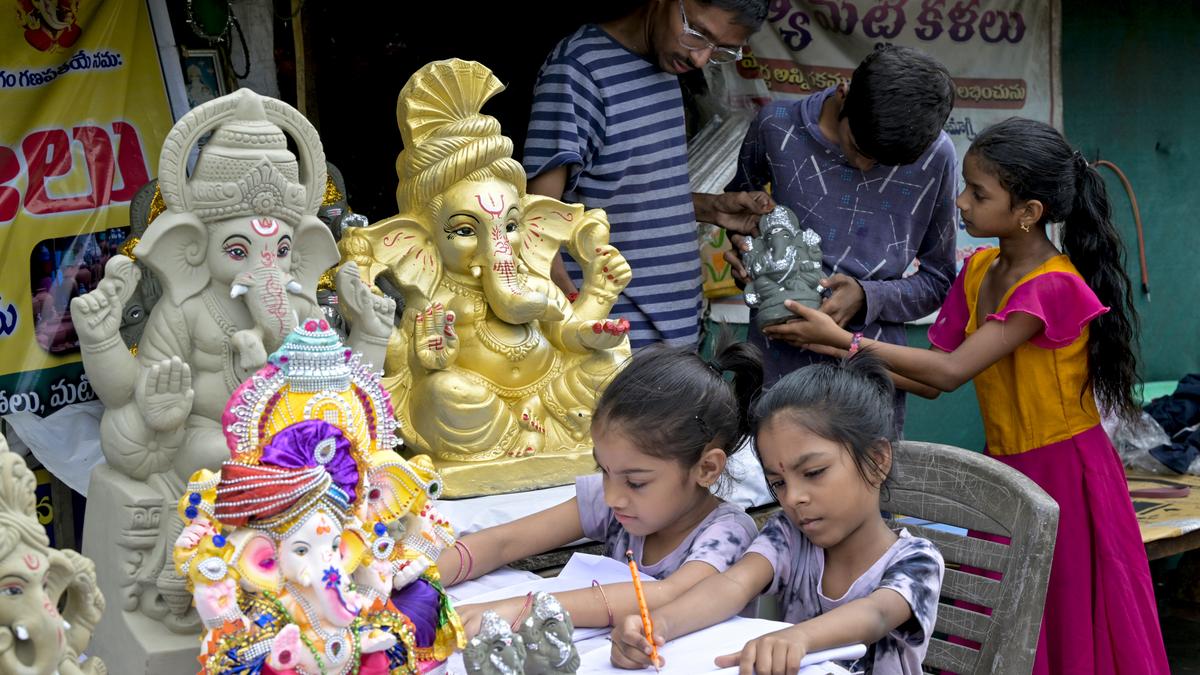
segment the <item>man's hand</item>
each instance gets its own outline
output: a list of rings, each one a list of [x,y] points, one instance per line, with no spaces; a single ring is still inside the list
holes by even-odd
[[[830,294],[822,303],[820,309],[831,317],[840,326],[845,326],[860,312],[865,305],[865,292],[857,280],[845,274],[836,274],[819,282],[821,286],[830,290]]]
[[[715,666],[722,668],[738,666],[740,675],[795,675],[799,672],[801,661],[808,652],[807,637],[798,625],[765,635],[749,642],[739,652],[716,657]]]
[[[740,288],[743,288],[750,280],[746,269],[742,261],[741,256],[745,249],[746,237],[738,234],[730,234],[729,238],[731,246],[731,250],[725,251],[723,255],[724,260],[731,266],[735,281]]]
[[[717,195],[703,194],[699,193],[692,195],[698,221],[712,223],[732,233],[753,234],[757,232],[758,222],[761,216],[771,212],[776,207],[773,200],[766,192],[757,191],[753,192],[728,192]]]

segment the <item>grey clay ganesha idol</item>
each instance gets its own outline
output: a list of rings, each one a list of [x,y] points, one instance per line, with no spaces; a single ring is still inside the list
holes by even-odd
[[[777,206],[772,212],[763,216],[759,224],[760,236],[747,238],[748,249],[742,257],[751,281],[744,292],[747,305],[757,308],[756,323],[761,327],[786,321],[795,316],[784,306],[785,300],[792,300],[816,309],[821,302],[821,289],[819,283],[822,278],[820,238],[812,229],[802,229],[796,215],[787,207]]]
[[[524,669],[525,675],[575,675],[580,665],[580,656],[573,642],[574,626],[569,614],[554,596],[544,592],[538,592],[534,599],[532,613],[520,626],[519,633],[526,649],[526,659]]]

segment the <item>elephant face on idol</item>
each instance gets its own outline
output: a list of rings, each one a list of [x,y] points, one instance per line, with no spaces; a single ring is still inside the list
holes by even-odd
[[[50,549],[45,532],[37,520],[34,502],[35,478],[20,457],[10,453],[0,436],[0,672],[13,675],[41,675],[103,672],[103,664],[94,658],[80,664],[77,656],[86,648],[104,607],[104,601],[96,587],[95,571],[91,561],[72,551]],[[65,608],[60,615],[59,608],[65,598]]]

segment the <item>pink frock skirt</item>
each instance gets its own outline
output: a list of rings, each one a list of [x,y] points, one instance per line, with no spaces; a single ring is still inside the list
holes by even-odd
[[[992,457],[1030,477],[1060,505],[1060,518],[1034,673],[1048,675],[1169,674],[1148,563],[1120,459],[1103,428],[1098,426],[1066,440],[1018,454]]]

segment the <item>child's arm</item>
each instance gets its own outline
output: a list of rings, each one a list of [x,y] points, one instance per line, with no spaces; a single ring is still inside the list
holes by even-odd
[[[905,347],[865,338],[860,340],[860,347],[868,347],[897,374],[944,392],[953,391],[1042,331],[1044,327],[1041,319],[1024,312],[1011,312],[1004,321],[988,321],[952,352]],[[812,343],[845,349],[849,348],[852,334],[838,326],[831,318],[818,311],[788,300],[787,307],[802,320],[766,327],[763,332],[767,337],[800,344]]]
[[[554,595],[570,615],[575,627],[603,627],[620,624],[622,618],[628,615],[639,616],[639,609],[632,582],[579,589]],[[667,604],[704,579],[720,574],[708,562],[690,561],[681,566],[677,571],[662,581],[643,581],[643,589],[648,608],[654,610]],[[493,610],[510,623],[529,616],[525,595],[499,601],[457,607],[469,637],[475,635],[483,610]]]
[[[852,644],[873,644],[910,619],[912,611],[907,601],[899,593],[887,588],[880,588],[866,597],[848,603],[807,621],[763,636],[747,643],[741,651],[717,657],[715,662],[718,667],[740,666],[741,672],[754,672],[762,675],[777,673],[796,673],[804,656],[812,652]]]
[[[942,392],[935,388],[897,374],[891,370],[886,370],[896,388],[909,392],[928,399],[937,399]],[[849,354],[847,350],[819,344],[794,345],[816,353],[823,354],[838,359],[843,359]],[[929,349],[937,349],[935,346]]]
[[[511,562],[560,547],[581,539],[584,535],[576,500],[572,498],[568,501],[545,510],[513,521],[460,537],[461,544],[448,548],[441,553],[437,562],[442,580],[448,585],[474,579]]]
[[[655,641],[660,646],[670,640],[718,623],[735,615],[767,588],[774,578],[774,570],[766,558],[756,553],[749,553],[723,573],[709,576],[652,614]],[[640,617],[636,610],[615,625],[611,638],[612,642],[611,661],[620,668],[638,669],[650,665],[650,647],[645,635]],[[665,663],[660,655],[660,666]]]

